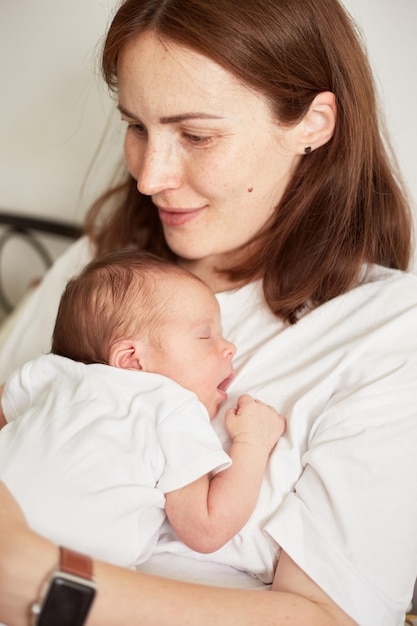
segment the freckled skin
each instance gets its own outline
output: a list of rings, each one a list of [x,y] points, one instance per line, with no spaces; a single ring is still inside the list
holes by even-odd
[[[297,128],[281,127],[273,117],[266,99],[254,92],[211,59],[168,41],[164,42],[149,33],[143,33],[125,46],[120,56],[118,67],[119,107],[128,127],[125,142],[126,163],[142,194],[151,196],[159,214],[167,243],[185,267],[208,282],[215,291],[226,287],[215,283],[220,279],[214,268],[231,265],[234,251],[241,256],[241,246],[258,233],[274,212],[288,181],[300,159]],[[256,187],[247,184],[247,180],[257,180]]]

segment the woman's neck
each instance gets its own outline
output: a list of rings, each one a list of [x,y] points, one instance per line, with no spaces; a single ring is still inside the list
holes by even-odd
[[[215,293],[227,291],[240,287],[245,283],[231,281],[226,274],[221,273],[215,269],[216,265],[212,260],[202,259],[204,260],[198,260],[178,259],[179,265],[193,274],[205,282],[211,289]]]

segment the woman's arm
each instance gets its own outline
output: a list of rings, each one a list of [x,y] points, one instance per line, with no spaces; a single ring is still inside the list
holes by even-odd
[[[278,566],[273,587],[274,591],[269,592],[216,588],[164,579],[147,575],[99,562],[94,563],[98,591],[87,624],[91,626],[202,626],[217,624],[224,626],[298,626],[305,624],[312,626],[355,626],[354,622],[311,580],[283,553]],[[42,584],[58,562],[58,550],[56,546],[30,531],[19,508],[4,485],[0,481],[0,621],[12,626],[28,626],[29,606],[38,598]]]
[[[210,479],[207,475],[182,488],[166,494],[166,512],[172,526],[181,540],[192,549],[204,553],[213,552],[221,547],[237,533],[247,521],[252,513],[257,501],[263,477],[268,461],[270,453],[285,429],[285,418],[276,412],[272,407],[254,399],[247,394],[238,398],[237,408],[228,410],[225,417],[225,423],[232,440],[229,452],[233,464],[225,470],[218,473]]]
[[[99,593],[97,601],[93,606],[88,626],[194,626],[211,626],[220,624],[224,626],[285,626],[358,626],[355,622],[348,616],[310,579],[286,555],[282,554],[282,566],[278,568],[273,592],[236,589],[223,589],[163,579],[116,568],[102,563],[96,564]]]
[[[30,605],[39,597],[42,584],[58,561],[58,550],[53,544],[31,531],[21,510],[4,483],[0,481],[0,622],[12,626],[28,626]]]

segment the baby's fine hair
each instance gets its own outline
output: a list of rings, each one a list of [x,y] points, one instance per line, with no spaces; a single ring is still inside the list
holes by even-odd
[[[169,304],[167,296],[163,288],[164,278],[175,276],[195,280],[199,280],[189,272],[170,262],[161,259],[149,253],[141,253],[130,248],[105,254],[89,263],[78,275],[69,281],[62,295],[53,332],[51,352],[84,363],[108,363],[111,346],[119,339],[138,336],[148,332],[157,342],[157,331]]]

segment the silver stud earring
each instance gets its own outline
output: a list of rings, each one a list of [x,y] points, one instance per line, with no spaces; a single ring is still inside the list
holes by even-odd
[[[312,150],[312,147],[310,146],[306,146],[304,150],[305,154],[309,154]]]

